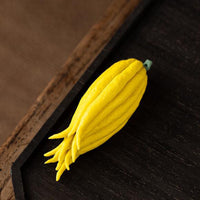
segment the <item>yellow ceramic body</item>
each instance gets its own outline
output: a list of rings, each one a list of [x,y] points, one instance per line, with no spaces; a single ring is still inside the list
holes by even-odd
[[[127,59],[115,63],[97,78],[88,89],[81,99],[70,123],[69,127],[60,133],[50,137],[50,139],[55,139],[64,138],[60,145],[51,151],[45,154],[45,156],[54,156],[45,162],[47,163],[58,162],[56,169],[57,173],[56,180],[58,181],[65,170],[69,170],[69,165],[74,162],[81,155],[99,146],[105,142],[121,129],[123,128],[138,106],[145,91],[147,84],[147,75],[145,67],[141,61],[134,59]]]

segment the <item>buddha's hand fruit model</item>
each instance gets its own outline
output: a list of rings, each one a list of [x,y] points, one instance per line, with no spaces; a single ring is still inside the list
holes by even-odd
[[[81,155],[99,146],[105,142],[125,126],[129,119],[138,107],[147,85],[147,73],[152,63],[149,59],[143,63],[136,59],[132,59],[122,60],[115,63],[105,71],[93,82],[81,99],[73,116],[68,128],[57,134],[51,136],[49,139],[63,139],[63,141],[54,149],[43,155],[46,157],[53,156],[44,164],[58,162],[56,168],[57,173],[56,180],[58,181],[65,170],[69,170],[69,166]]]

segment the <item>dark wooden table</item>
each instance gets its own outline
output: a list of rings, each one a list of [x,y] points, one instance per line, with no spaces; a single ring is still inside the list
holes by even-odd
[[[121,132],[100,148],[89,153],[78,161],[79,166],[74,168],[55,187],[59,190],[71,195],[70,199],[78,199],[81,195],[83,199],[108,199],[160,199],[193,199],[198,200],[200,196],[200,80],[200,56],[199,52],[200,46],[200,2],[196,0],[191,1],[183,0],[172,1],[164,0],[155,0],[136,25],[132,26],[100,67],[101,71],[116,60],[131,57],[135,57],[141,60],[149,57],[155,62],[149,75],[149,82],[147,90],[140,107],[125,128]],[[10,176],[8,169],[11,163],[21,152],[47,118],[55,108],[60,102],[68,92],[73,83],[69,82],[69,73],[78,79],[80,76],[79,71],[87,68],[108,41],[136,4],[134,1],[121,1],[121,5],[116,2],[114,12],[112,8],[101,23],[92,29],[90,37],[85,39],[75,51],[62,71],[39,98],[35,106],[10,140],[1,151],[0,164],[4,178],[2,182],[2,195],[9,194],[12,199]],[[23,173],[28,174],[28,169],[37,171],[42,166],[37,162],[34,169],[33,164],[26,168]],[[53,167],[43,168],[40,175],[45,174],[47,169],[51,175]],[[47,149],[48,145],[45,140],[44,146],[39,146],[40,152]],[[41,159],[39,154],[35,154],[29,162]],[[43,190],[36,188],[38,195],[42,195]],[[49,183],[54,184],[52,176],[49,176]],[[26,178],[26,182],[32,180],[32,175]],[[82,173],[84,168],[88,168],[92,166],[91,170],[86,170]],[[72,183],[65,187],[68,180]],[[79,64],[86,67],[79,69]],[[76,185],[78,179],[81,185]],[[93,186],[96,182],[97,187]],[[39,123],[40,119],[44,120]]]

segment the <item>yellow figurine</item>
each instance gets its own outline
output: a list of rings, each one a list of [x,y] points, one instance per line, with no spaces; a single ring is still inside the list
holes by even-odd
[[[126,123],[138,107],[147,85],[147,72],[153,63],[149,60],[147,60],[143,63],[136,59],[130,58],[132,59],[122,60],[115,63],[99,76],[88,89],[81,99],[75,112],[68,128],[57,134],[51,136],[49,139],[58,139],[63,138],[63,141],[54,149],[43,155],[46,157],[53,156],[53,157],[46,161],[45,164],[50,163],[58,162],[56,168],[57,173],[56,176],[56,181],[58,181],[65,170],[69,170],[69,165],[73,163],[81,155],[99,146],[105,142],[125,126]]]

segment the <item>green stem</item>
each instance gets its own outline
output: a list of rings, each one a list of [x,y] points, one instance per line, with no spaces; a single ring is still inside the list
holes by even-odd
[[[152,61],[148,59],[143,63],[143,65],[147,71],[149,71],[151,67],[152,63]]]

